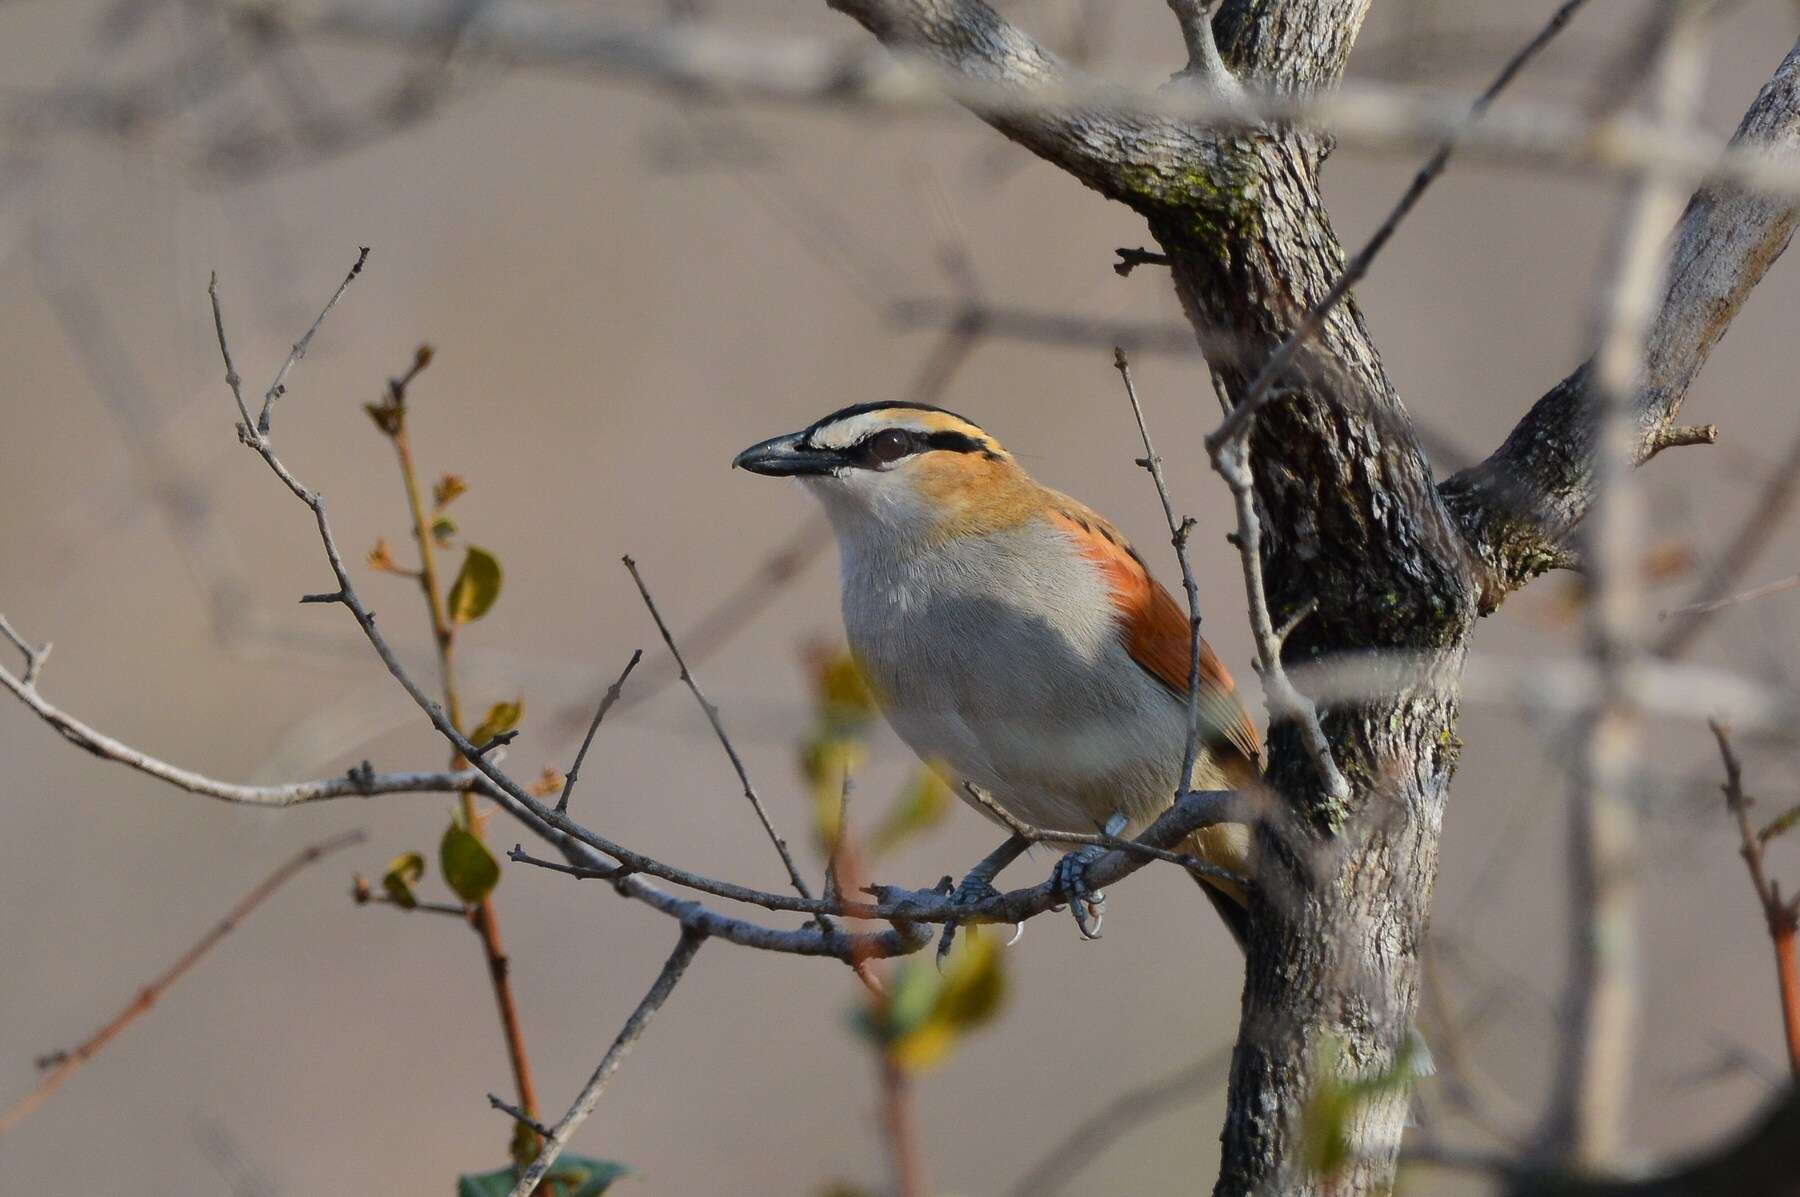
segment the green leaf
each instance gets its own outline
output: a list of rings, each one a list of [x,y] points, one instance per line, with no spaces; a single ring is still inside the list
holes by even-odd
[[[571,1154],[560,1155],[545,1179],[562,1185],[561,1192],[567,1197],[600,1197],[617,1181],[632,1174],[629,1167],[618,1162]],[[520,1174],[509,1167],[490,1172],[458,1176],[456,1197],[508,1197]]]
[[[1758,842],[1765,843],[1791,830],[1800,823],[1800,804],[1797,804],[1773,819],[1757,833]]]
[[[423,877],[425,870],[425,860],[419,852],[408,852],[395,857],[389,864],[382,878],[383,888],[396,905],[409,909],[416,907],[418,902],[411,888]]]
[[[491,707],[481,722],[467,737],[470,743],[479,748],[494,737],[513,730],[517,727],[522,716],[523,707],[522,698],[507,702],[496,703]]]
[[[501,568],[496,558],[485,550],[471,545],[467,549],[461,569],[451,588],[448,599],[448,616],[452,622],[461,624],[475,621],[487,613],[499,596],[502,577]]]
[[[457,524],[447,516],[439,515],[433,519],[430,528],[430,533],[435,543],[440,547],[448,547],[457,532]]]
[[[477,905],[497,886],[500,875],[498,863],[487,847],[472,831],[453,821],[444,834],[440,847],[440,862],[446,883],[467,905]]]

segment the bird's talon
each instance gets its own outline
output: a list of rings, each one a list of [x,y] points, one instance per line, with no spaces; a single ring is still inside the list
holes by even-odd
[[[999,896],[999,892],[985,879],[977,873],[972,873],[952,890],[947,890],[950,901],[955,906],[974,905],[993,897]],[[946,921],[936,952],[936,961],[940,971],[952,947],[960,924],[954,920]],[[943,881],[947,882],[951,879],[946,877]]]
[[[1054,869],[1052,879],[1059,893],[1066,896],[1083,940],[1100,939],[1105,903],[1105,893],[1090,890],[1085,879],[1085,872],[1089,864],[1101,855],[1102,850],[1091,845],[1067,854],[1060,859]],[[1051,909],[1061,909],[1060,905]]]

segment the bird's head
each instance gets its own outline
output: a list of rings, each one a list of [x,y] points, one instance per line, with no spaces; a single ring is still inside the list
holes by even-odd
[[[828,415],[800,431],[763,441],[739,453],[732,465],[763,475],[797,478],[822,501],[840,536],[888,534],[910,538],[945,539],[1017,523],[1031,484],[1010,455],[986,431],[962,416],[932,406],[890,402],[855,405]]]

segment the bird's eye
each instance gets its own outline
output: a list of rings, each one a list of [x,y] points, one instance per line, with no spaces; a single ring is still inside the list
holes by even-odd
[[[878,464],[889,464],[909,454],[913,447],[913,438],[909,432],[899,429],[887,429],[875,435],[868,444],[869,456]]]

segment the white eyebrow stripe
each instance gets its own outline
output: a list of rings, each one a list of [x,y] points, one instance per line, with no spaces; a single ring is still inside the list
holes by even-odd
[[[820,448],[843,449],[851,447],[877,431],[892,428],[908,429],[928,436],[932,430],[918,417],[907,418],[889,410],[862,413],[832,423],[816,430],[810,437],[812,444]]]

